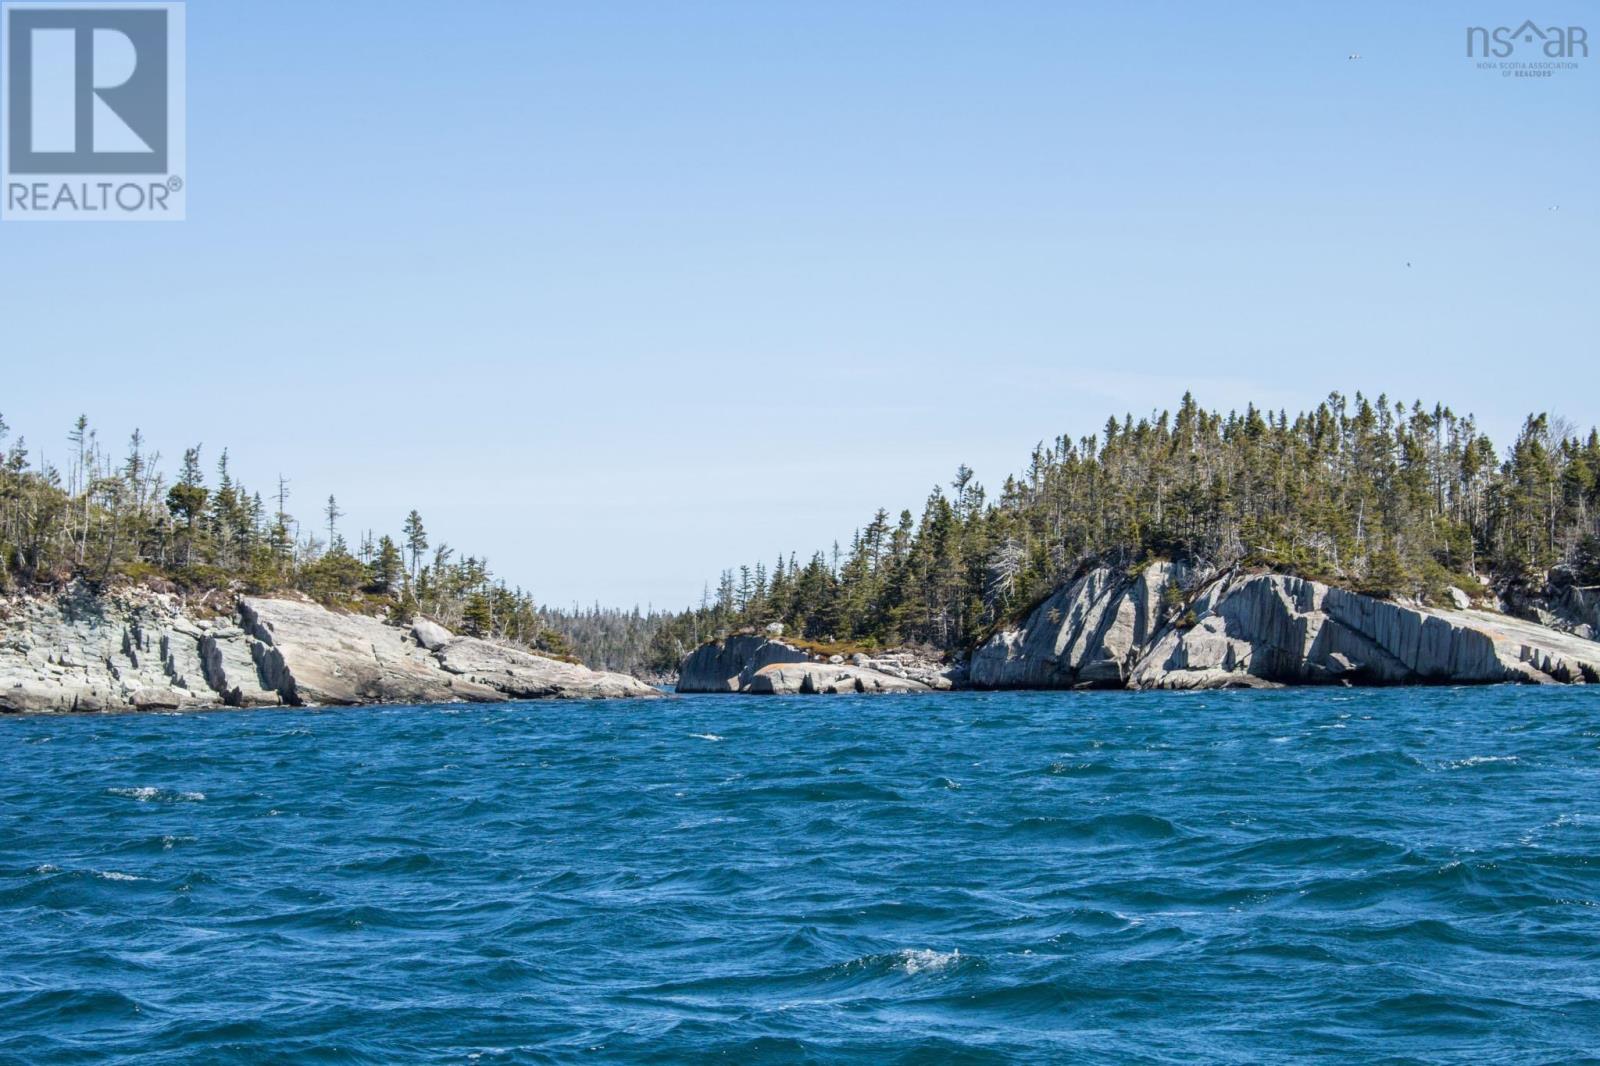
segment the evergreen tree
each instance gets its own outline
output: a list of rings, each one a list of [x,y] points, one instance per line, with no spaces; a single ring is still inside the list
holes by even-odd
[[[419,512],[413,509],[408,515],[402,529],[404,543],[410,559],[410,575],[413,585],[418,579],[418,568],[420,560],[429,547],[429,542]]]

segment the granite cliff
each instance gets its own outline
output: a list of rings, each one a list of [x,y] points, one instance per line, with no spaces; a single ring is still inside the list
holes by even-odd
[[[344,705],[374,703],[481,702],[541,698],[615,698],[657,695],[654,689],[626,675],[598,672],[498,643],[453,634],[426,619],[401,628],[367,616],[338,613],[303,600],[241,597],[228,610],[207,616],[187,609],[176,597],[134,589],[97,597],[78,587],[63,594],[19,598],[4,604],[0,620],[0,711],[110,711],[292,705]]]
[[[1268,573],[1228,575],[1204,581],[1182,566],[1157,562],[1132,578],[1097,569],[1058,589],[1017,627],[1001,630],[972,655],[971,682],[979,688],[1209,688],[1299,684],[1580,683],[1600,681],[1600,644],[1586,638],[1580,624],[1567,631],[1473,606],[1464,592],[1452,596],[1458,606],[1448,610],[1374,598],[1300,578]]]

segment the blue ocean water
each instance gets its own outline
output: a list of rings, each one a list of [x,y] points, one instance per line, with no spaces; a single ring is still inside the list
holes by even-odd
[[[1495,688],[1190,694],[1040,693],[788,698],[691,697],[663,701],[0,719],[0,1061],[20,1063],[772,1062],[1253,1061],[1573,1062],[1600,1050],[1600,701],[1589,691]]]

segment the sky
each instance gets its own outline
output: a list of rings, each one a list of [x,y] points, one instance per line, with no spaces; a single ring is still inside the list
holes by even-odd
[[[287,476],[291,510],[309,527],[335,492],[345,533],[396,531],[415,507],[431,532],[546,602],[683,607],[725,567],[843,543],[881,507],[914,509],[964,461],[992,491],[1044,440],[1095,433],[1109,415],[1173,408],[1187,389],[1208,407],[1312,407],[1333,389],[1449,403],[1507,443],[1528,412],[1547,409],[1585,427],[1600,421],[1595,369],[1600,318],[1600,54],[1551,80],[1505,79],[1465,58],[1467,25],[1586,24],[1600,50],[1600,4],[1297,4],[872,3],[190,0],[188,15],[188,221],[172,225],[0,224],[0,412],[38,456],[64,461],[69,424],[82,412],[116,450],[136,426],[172,466],[196,442],[209,466],[227,446],[237,475],[260,490]]]

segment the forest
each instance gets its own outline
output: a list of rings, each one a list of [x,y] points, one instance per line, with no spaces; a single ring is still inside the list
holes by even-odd
[[[27,444],[0,421],[0,592],[57,587],[76,579],[95,587],[130,581],[186,593],[298,591],[331,606],[408,617],[421,612],[453,628],[636,674],[669,674],[691,648],[719,633],[780,622],[793,638],[828,646],[870,648],[916,643],[944,653],[969,647],[1093,564],[1131,569],[1159,557],[1208,569],[1257,568],[1292,573],[1378,595],[1440,602],[1448,585],[1480,584],[1533,594],[1555,584],[1600,584],[1600,436],[1538,413],[1503,452],[1467,417],[1444,407],[1334,394],[1309,412],[1206,411],[1188,394],[1174,411],[1108,419],[1100,433],[1039,443],[1025,467],[991,495],[965,466],[928,494],[919,513],[879,510],[843,545],[802,557],[792,552],[725,570],[697,605],[678,612],[546,607],[494,577],[485,560],[432,541],[415,509],[396,531],[346,541],[333,495],[305,523],[291,514],[287,481],[252,490],[233,477],[226,450],[207,468],[200,445],[187,450],[170,482],[137,432],[117,455],[107,450],[83,417],[69,430],[66,468],[30,462]]]

